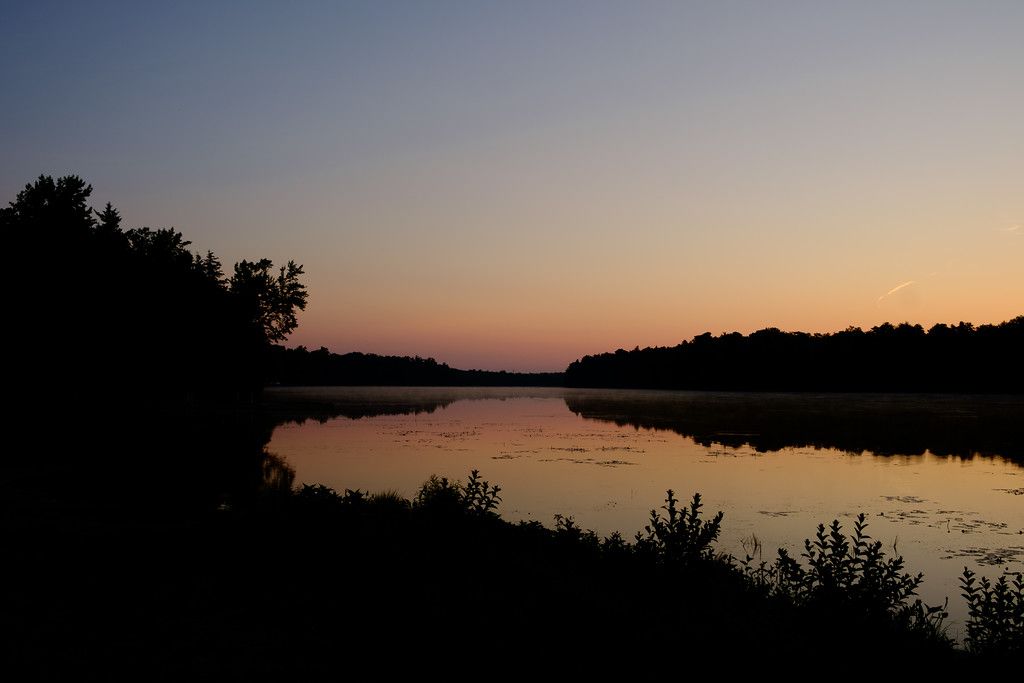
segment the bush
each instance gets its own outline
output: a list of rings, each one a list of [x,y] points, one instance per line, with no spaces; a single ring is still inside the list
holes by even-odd
[[[554,517],[555,524],[554,529],[554,537],[563,544],[587,549],[591,551],[596,551],[600,549],[601,545],[596,533],[591,530],[584,529],[576,524],[575,519],[571,516],[564,516],[557,513]]]
[[[433,474],[422,486],[413,502],[413,507],[442,514],[462,514],[480,517],[497,517],[496,509],[501,501],[499,494],[501,489],[498,485],[491,486],[489,482],[481,479],[478,471],[473,469],[466,483],[461,484]]]
[[[719,511],[712,520],[705,521],[700,519],[701,497],[699,493],[695,493],[688,509],[678,510],[673,490],[667,490],[666,504],[661,509],[666,511],[668,517],[663,517],[657,510],[651,510],[651,523],[644,528],[646,536],[639,533],[635,537],[637,551],[642,554],[652,555],[658,560],[669,566],[685,565],[699,559],[712,559],[711,544],[716,541],[720,533],[720,525],[724,515]]]
[[[464,508],[468,513],[479,516],[497,516],[496,510],[501,500],[499,493],[501,489],[498,485],[490,486],[489,482],[480,479],[478,470],[473,469],[466,484],[461,487],[461,501]]]
[[[1007,654],[1024,652],[1024,577],[1021,573],[1001,575],[994,583],[984,576],[976,582],[976,574],[965,567],[960,582],[963,590],[962,595],[967,601],[969,614],[965,644],[970,651],[989,654]]]
[[[393,511],[403,511],[409,509],[410,503],[401,493],[392,489],[375,493],[369,496],[369,503],[376,507]]]
[[[366,493],[359,490],[346,489],[344,493],[340,494],[332,488],[318,484],[314,485],[304,484],[293,493],[295,498],[300,504],[320,508],[350,508],[362,506],[368,499]]]
[[[783,549],[778,549],[778,557],[773,566],[763,562],[756,566],[752,565],[750,555],[739,565],[749,584],[759,589],[786,597],[796,605],[853,616],[863,621],[892,623],[911,632],[938,639],[946,639],[941,624],[947,615],[943,607],[927,606],[918,599],[911,601],[923,579],[923,574],[911,575],[904,572],[904,559],[900,556],[889,558],[882,550],[882,542],[873,540],[865,531],[867,524],[863,513],[856,518],[852,540],[846,537],[838,520],[833,521],[828,530],[820,523],[814,540],[805,539],[803,556],[807,563],[806,568]]]

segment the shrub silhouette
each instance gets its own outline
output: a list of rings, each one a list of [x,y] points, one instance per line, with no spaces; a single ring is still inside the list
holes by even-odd
[[[720,533],[720,525],[724,515],[720,510],[711,520],[700,520],[702,506],[700,493],[695,493],[689,507],[681,511],[677,506],[678,500],[674,497],[674,493],[671,489],[667,491],[666,505],[661,508],[668,516],[662,516],[656,509],[650,512],[651,521],[644,529],[645,535],[638,533],[635,538],[638,553],[652,555],[668,566],[685,565],[699,559],[712,559],[711,544],[716,541]]]
[[[370,499],[365,492],[358,490],[345,489],[344,493],[339,493],[330,487],[319,484],[314,485],[304,484],[299,488],[293,491],[293,497],[300,504],[311,508],[324,510],[361,508],[367,504]]]
[[[446,513],[457,513],[462,511],[462,501],[461,488],[458,483],[450,480],[446,477],[441,477],[432,473],[429,478],[424,482],[413,501],[413,507],[422,510]]]
[[[554,517],[555,524],[554,528],[555,538],[565,545],[577,546],[592,551],[599,551],[601,544],[596,533],[591,530],[584,529],[576,523],[574,517],[557,514]]]
[[[480,478],[479,471],[474,469],[464,485],[433,474],[421,487],[412,504],[415,508],[442,514],[456,514],[495,518],[499,515],[495,511],[501,500],[499,493],[501,488]]]
[[[773,565],[763,562],[755,566],[749,554],[739,565],[750,585],[789,600],[796,605],[822,611],[832,611],[863,621],[894,624],[910,632],[937,639],[945,639],[942,623],[946,616],[945,606],[928,606],[918,599],[911,601],[923,579],[923,574],[912,575],[904,572],[903,556],[887,557],[880,541],[875,541],[866,532],[865,514],[861,513],[856,518],[852,539],[845,535],[838,520],[834,520],[826,532],[824,524],[819,524],[814,540],[806,539],[801,557],[806,561],[806,568],[784,549],[778,549],[778,557]]]
[[[966,626],[965,646],[972,652],[988,654],[1007,654],[1024,652],[1024,574],[1003,574],[994,583],[986,577],[976,580],[976,574],[965,567],[961,579],[962,595],[968,603],[969,619]]]
[[[479,516],[497,516],[496,510],[501,500],[499,493],[501,489],[498,485],[491,486],[489,482],[480,478],[478,470],[473,469],[466,483],[461,487],[462,503],[467,512]]]
[[[396,511],[407,510],[411,504],[401,493],[392,489],[374,493],[369,496],[369,503],[377,507],[386,508]]]

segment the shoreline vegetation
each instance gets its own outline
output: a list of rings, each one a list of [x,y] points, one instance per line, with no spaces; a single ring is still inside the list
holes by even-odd
[[[983,578],[966,571],[962,583],[971,616],[958,647],[943,626],[944,605],[924,606],[914,594],[922,581],[871,537],[862,515],[851,529],[820,525],[799,556],[765,554],[752,536],[750,556],[735,559],[714,548],[724,516],[705,514],[698,493],[686,504],[671,492],[632,540],[617,533],[603,539],[559,515],[549,528],[537,522],[510,523],[500,517],[501,489],[472,472],[464,483],[431,476],[411,500],[395,492],[336,491],[320,485],[295,486],[285,466],[254,490],[205,511],[127,510],[108,500],[68,524],[33,521],[45,534],[10,533],[13,573],[4,618],[14,635],[13,666],[27,679],[61,679],[232,680],[271,679],[377,672],[390,652],[401,657],[386,664],[388,672],[443,670],[454,680],[479,676],[480,667],[494,667],[491,676],[522,670],[628,671],[641,680],[696,661],[716,662],[740,652],[765,664],[834,666],[850,657],[881,661],[892,671],[996,671],[1019,660],[1024,639],[1024,586],[1019,575]]]

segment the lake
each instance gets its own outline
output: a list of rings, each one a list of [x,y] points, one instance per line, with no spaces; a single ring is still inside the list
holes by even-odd
[[[350,388],[273,388],[267,398],[279,406],[295,406],[294,419],[280,419],[267,448],[295,469],[295,483],[321,483],[337,489],[395,490],[410,498],[431,473],[462,480],[474,469],[502,487],[500,512],[506,520],[537,520],[550,527],[556,514],[573,517],[579,525],[605,535],[617,530],[630,537],[645,526],[651,510],[662,506],[668,488],[685,502],[700,491],[707,516],[725,512],[718,550],[741,557],[760,548],[766,560],[781,546],[797,557],[818,524],[839,519],[849,532],[858,512],[868,515],[868,533],[905,558],[909,572],[926,574],[920,596],[929,604],[941,604],[948,595],[952,634],[958,637],[965,614],[957,580],[965,565],[993,578],[1004,570],[1024,571],[1024,400],[1018,397],[970,397],[915,395],[762,394],[618,390],[354,387]]]

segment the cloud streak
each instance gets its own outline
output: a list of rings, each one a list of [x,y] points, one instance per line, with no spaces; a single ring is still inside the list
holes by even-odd
[[[911,280],[900,284],[891,289],[887,292],[879,297],[876,302],[876,305],[881,303],[885,299],[905,288],[915,284],[917,281]]]

